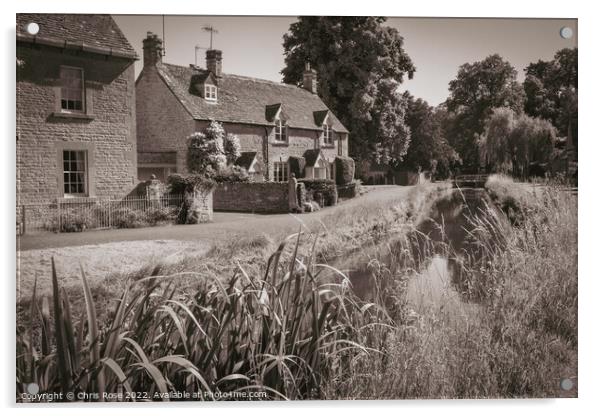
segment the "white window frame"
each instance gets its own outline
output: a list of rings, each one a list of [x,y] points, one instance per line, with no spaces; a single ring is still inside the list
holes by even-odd
[[[205,100],[210,101],[217,101],[217,86],[216,86],[212,84],[205,84],[204,87],[204,96]]]
[[[288,139],[288,133],[287,128],[288,128],[286,124],[283,120],[279,119],[278,118],[275,122],[275,131],[274,140],[279,143],[286,143]]]
[[[273,165],[273,171],[274,179],[273,177],[274,182],[287,182],[289,177],[289,170],[288,161],[276,161]]]
[[[324,145],[331,146],[334,144],[333,132],[332,128],[329,124],[325,123],[326,124],[323,124],[322,132],[323,140]]]
[[[63,65],[61,65],[59,71],[59,77],[61,82],[60,93],[60,106],[61,112],[68,113],[85,113],[86,109],[85,82],[83,68]],[[81,83],[78,88],[81,92],[78,100],[69,99],[73,97],[68,97],[70,91],[76,90],[76,86],[66,85],[64,82],[76,78],[70,78],[64,77],[63,70],[78,71],[81,75],[80,79]],[[81,108],[76,108],[68,109],[68,101],[79,102],[81,103]],[[66,101],[66,108],[62,107]]]
[[[84,197],[88,195],[88,173],[89,169],[88,162],[88,151],[79,149],[63,149],[63,158],[62,156],[63,167],[62,171],[63,175],[63,193],[64,197]],[[65,155],[67,152],[82,155],[83,170],[75,169],[77,170],[72,170],[71,163],[75,162],[77,166],[78,159],[65,159]],[[83,192],[71,192],[70,185],[76,185],[81,183],[83,187]],[[71,181],[71,175],[73,174],[77,175],[82,174],[84,179],[80,180]],[[69,164],[68,169],[65,171],[65,163]],[[68,175],[68,179],[65,181],[65,175]],[[68,187],[68,192],[64,189]]]

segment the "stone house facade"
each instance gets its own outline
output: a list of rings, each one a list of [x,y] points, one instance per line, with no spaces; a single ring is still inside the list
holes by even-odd
[[[97,197],[109,197],[118,198],[126,195],[137,183],[137,170],[134,63],[137,55],[113,19],[106,15],[17,14],[17,73],[16,98],[17,204],[41,204],[78,198],[93,200]],[[36,34],[30,34],[27,29],[28,23],[37,23],[39,30]]]
[[[152,173],[163,180],[171,173],[186,173],[187,138],[194,132],[203,131],[213,120],[221,122],[226,132],[237,135],[240,139],[242,155],[237,164],[248,170],[254,181],[287,182],[290,170],[289,157],[305,157],[311,152],[311,164],[306,162],[303,177],[334,178],[334,160],[337,155],[348,156],[348,131],[322,101],[316,92],[316,71],[306,67],[303,88],[270,81],[222,73],[222,52],[218,50],[207,50],[205,69],[192,65],[188,67],[162,63],[162,40],[150,32],[143,41],[144,67],[136,82],[136,104],[138,148],[138,178],[146,181]]]

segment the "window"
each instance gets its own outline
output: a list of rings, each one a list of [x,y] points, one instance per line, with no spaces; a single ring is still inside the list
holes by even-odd
[[[275,141],[280,142],[286,142],[287,138],[287,127],[285,123],[281,120],[276,120],[275,125]]]
[[[61,66],[60,70],[61,90],[61,110],[68,112],[84,112],[84,95],[83,70],[79,68]]]
[[[332,129],[328,124],[324,124],[323,127],[323,141],[324,145],[333,145],[333,133]]]
[[[82,196],[87,194],[87,151],[63,150],[63,187],[65,195],[73,195]]]
[[[335,180],[335,164],[334,162],[330,162],[329,165],[329,179],[334,180]]]
[[[217,100],[217,87],[214,85],[209,84],[205,84],[205,98],[206,100],[215,101]]]
[[[288,180],[288,162],[274,162],[273,175],[274,181],[277,182],[287,182]]]

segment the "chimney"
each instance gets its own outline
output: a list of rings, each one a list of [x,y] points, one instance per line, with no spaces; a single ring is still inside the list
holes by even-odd
[[[153,66],[157,64],[162,62],[163,43],[161,39],[155,34],[149,31],[147,32],[147,36],[143,41],[143,63],[144,67],[149,66]]]
[[[213,73],[216,77],[221,77],[222,73],[222,50],[209,49],[206,53],[206,66],[207,70]]]
[[[317,72],[313,69],[311,67],[309,62],[306,62],[305,66],[305,70],[303,73],[303,88],[307,90],[313,94],[317,94]]]

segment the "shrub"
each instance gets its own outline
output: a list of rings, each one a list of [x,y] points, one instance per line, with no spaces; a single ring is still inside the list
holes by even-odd
[[[336,205],[338,199],[337,188],[335,182],[329,179],[301,179],[299,182],[304,184],[309,198],[317,202],[323,200],[323,206],[329,206]]]
[[[180,174],[173,174],[168,176],[167,180],[168,188],[170,193],[181,194],[192,191],[202,189],[210,190],[214,188],[216,184],[215,180],[212,179],[206,175],[198,174],[194,174],[185,176]]]
[[[349,157],[337,156],[335,159],[335,163],[336,181],[337,185],[345,185],[350,183],[353,181],[355,173],[355,163],[353,159]]]
[[[303,206],[304,203],[307,202],[307,191],[304,183],[298,183],[297,188],[297,198],[300,206]]]
[[[361,185],[359,181],[354,181],[345,185],[341,185],[337,186],[337,192],[339,198],[349,199],[354,198],[359,195]]]
[[[126,207],[119,207],[111,212],[112,219],[112,223],[115,227],[120,229],[125,228],[138,228],[147,225],[147,221],[143,212]]]
[[[306,162],[304,157],[291,156],[290,158],[289,156],[289,166],[291,174],[294,173],[297,178],[302,178],[304,175],[304,171]]]
[[[239,166],[233,165],[221,168],[217,171],[213,177],[216,183],[220,183],[249,182],[249,175],[247,171],[243,168]]]
[[[163,207],[156,207],[146,212],[144,216],[144,220],[148,225],[153,226],[161,223],[170,222],[174,222],[176,218],[178,209],[177,208]]]
[[[60,228],[60,232],[80,232],[84,231],[89,228],[92,228],[93,222],[92,218],[88,214],[70,212],[66,212],[61,214]]]

